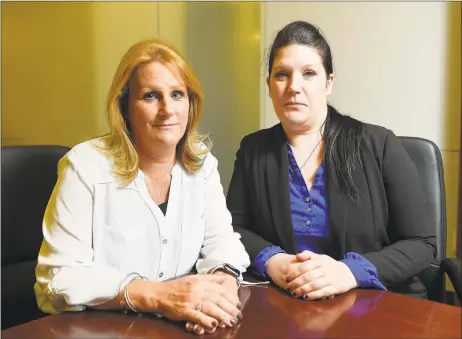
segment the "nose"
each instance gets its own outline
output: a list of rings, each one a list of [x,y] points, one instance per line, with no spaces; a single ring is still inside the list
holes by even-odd
[[[288,87],[288,92],[291,93],[295,94],[300,93],[301,89],[301,81],[302,81],[301,77],[297,74],[292,74],[292,75],[289,80]]]
[[[165,98],[167,99],[162,100],[162,103],[161,108],[159,112],[159,114],[163,115],[167,117],[174,115],[175,111],[174,110],[173,100],[169,98]]]

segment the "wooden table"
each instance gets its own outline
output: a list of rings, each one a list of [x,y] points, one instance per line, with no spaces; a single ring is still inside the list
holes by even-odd
[[[373,290],[355,290],[329,300],[321,301],[306,301],[292,298],[282,291],[272,286],[260,286],[256,287],[241,287],[240,292],[244,319],[238,327],[233,329],[218,329],[214,334],[203,336],[210,338],[385,338],[461,338],[461,308],[392,293]],[[47,317],[2,331],[1,335],[2,339],[17,338],[155,338],[198,338],[199,336],[185,332],[182,324],[154,318],[113,312],[86,311],[77,313],[66,313]]]

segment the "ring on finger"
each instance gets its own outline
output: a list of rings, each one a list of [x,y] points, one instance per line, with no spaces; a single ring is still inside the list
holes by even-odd
[[[200,303],[196,306],[196,310],[199,312],[203,311],[202,310],[202,303]]]

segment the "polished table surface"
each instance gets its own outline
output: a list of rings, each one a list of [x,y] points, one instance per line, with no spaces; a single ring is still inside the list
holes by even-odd
[[[240,288],[240,298],[243,305],[243,320],[238,327],[231,329],[218,329],[214,334],[202,336],[210,338],[366,338],[461,338],[461,308],[388,292],[372,290],[354,290],[330,300],[320,301],[306,301],[290,297],[283,291],[271,286],[248,286]],[[2,331],[1,338],[166,338],[198,338],[199,336],[185,332],[182,324],[152,317],[140,317],[136,315],[114,312],[87,311],[75,313],[66,313],[47,317]]]

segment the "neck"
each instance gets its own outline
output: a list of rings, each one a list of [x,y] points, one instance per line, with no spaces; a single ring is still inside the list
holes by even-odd
[[[176,148],[153,148],[149,150],[138,150],[139,162],[139,168],[148,176],[154,179],[158,179],[165,176],[170,172],[174,165],[176,161]]]
[[[290,145],[296,148],[302,145],[304,145],[319,141],[324,131],[325,123],[327,116],[327,106],[326,111],[322,114],[318,115],[318,118],[308,122],[304,127],[299,129],[293,130],[295,129],[286,128],[286,126],[283,126],[285,132],[287,136],[288,141]]]

